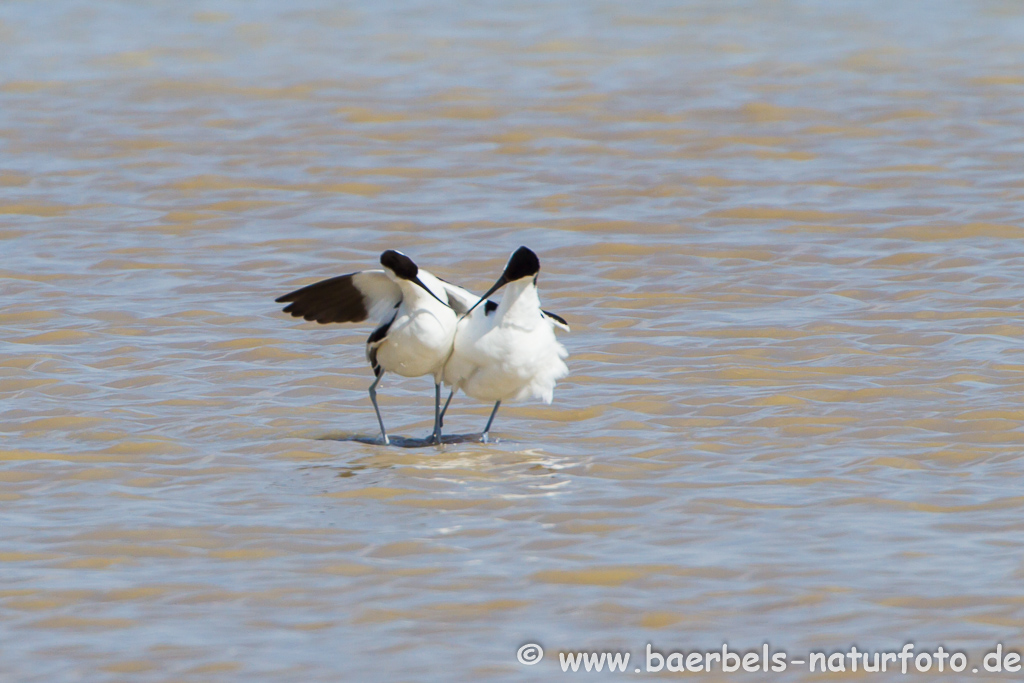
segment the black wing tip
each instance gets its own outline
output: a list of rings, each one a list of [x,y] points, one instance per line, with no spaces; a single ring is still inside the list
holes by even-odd
[[[282,311],[296,318],[300,318],[308,322],[314,322],[322,325],[336,323],[356,323],[365,321],[366,318],[352,319],[338,319],[334,316],[324,315],[319,312],[313,312],[296,310],[292,310],[291,307],[287,307]]]
[[[368,313],[362,292],[351,281],[356,272],[313,283],[277,298],[275,303],[288,303],[283,312],[304,320],[321,324],[340,322],[361,322],[367,319]]]
[[[542,310],[543,314],[548,317],[553,319],[565,326],[570,327],[566,320],[558,315],[545,310]]]
[[[293,317],[302,318],[308,321],[314,320],[316,316],[304,311],[296,309],[296,305],[294,303],[282,309],[283,312],[289,314]]]
[[[293,317],[302,318],[308,321],[313,321],[316,316],[312,315],[305,311],[298,310],[295,303],[293,303],[282,309],[282,312],[290,314]]]
[[[318,282],[312,285],[308,285],[292,291],[286,294],[280,296],[275,299],[275,303],[281,303],[294,302],[306,291]]]

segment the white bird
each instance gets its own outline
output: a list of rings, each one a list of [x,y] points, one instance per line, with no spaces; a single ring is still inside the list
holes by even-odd
[[[451,388],[451,393],[441,413],[441,420],[456,390],[479,400],[496,402],[481,436],[485,443],[497,411],[503,401],[537,398],[551,404],[555,382],[569,372],[564,360],[568,353],[555,337],[554,326],[568,331],[569,327],[563,319],[541,309],[536,284],[540,266],[536,254],[523,245],[512,254],[502,275],[486,294],[463,312],[462,296],[455,307],[462,316],[458,322],[452,353],[443,370],[443,379]],[[487,300],[488,296],[507,284],[507,288],[498,304]]]
[[[390,443],[376,400],[376,387],[387,371],[409,378],[432,374],[435,384],[435,417],[433,441],[441,443],[440,388],[444,367],[452,349],[457,322],[456,313],[449,302],[449,291],[462,302],[474,295],[441,280],[417,266],[409,257],[397,251],[387,249],[379,259],[385,270],[368,270],[343,275],[314,283],[276,299],[278,303],[291,302],[283,310],[291,315],[320,323],[376,321],[378,325],[366,341],[366,356],[376,376],[368,391],[380,426],[383,443]],[[466,305],[461,305],[460,312],[465,311]]]

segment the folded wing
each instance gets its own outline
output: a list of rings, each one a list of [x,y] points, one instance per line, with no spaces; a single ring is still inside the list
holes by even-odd
[[[457,315],[462,316],[479,301],[480,297],[467,290],[442,279],[438,278],[444,288],[447,295],[449,305]]]
[[[567,322],[560,316],[542,309],[542,315],[551,321],[553,325],[562,329],[567,332],[571,331]]]

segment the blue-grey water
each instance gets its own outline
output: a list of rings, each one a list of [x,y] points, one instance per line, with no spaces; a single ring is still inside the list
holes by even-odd
[[[0,675],[4,681],[509,681],[559,678],[558,651],[659,651],[770,648],[789,652],[868,650],[963,650],[974,668],[992,647],[1024,648],[1024,430],[1024,6],[1012,1],[546,2],[92,2],[0,4]],[[383,248],[400,248],[433,273],[482,292],[520,243],[540,254],[543,305],[569,320],[570,372],[552,403],[502,407],[493,432],[499,442],[403,450],[355,442],[377,433],[362,345],[370,325],[318,326],[284,316],[273,298],[316,279],[375,266]],[[380,394],[385,421],[395,436],[425,437],[432,423],[432,382],[388,377]],[[459,397],[445,426],[453,434],[480,432],[490,407]],[[546,659],[526,668],[515,657],[521,644],[541,643]],[[794,665],[777,680],[833,680]]]

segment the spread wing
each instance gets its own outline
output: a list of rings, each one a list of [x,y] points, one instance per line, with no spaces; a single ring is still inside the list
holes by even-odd
[[[290,303],[282,310],[293,316],[320,323],[361,322],[370,319],[382,322],[402,301],[401,289],[381,270],[369,270],[338,276],[309,285],[276,299],[278,303]]]

